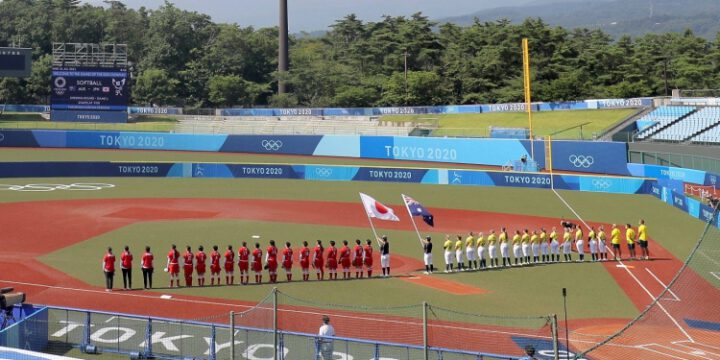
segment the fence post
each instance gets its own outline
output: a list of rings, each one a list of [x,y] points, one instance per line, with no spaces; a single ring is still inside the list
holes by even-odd
[[[273,292],[273,343],[275,351],[274,354],[273,359],[278,360],[278,319],[277,314],[278,314],[277,291],[277,287],[273,287]]]
[[[230,359],[233,360],[235,359],[235,342],[234,338],[235,336],[234,332],[235,322],[234,311],[230,311],[230,351],[231,355]]]
[[[84,349],[87,345],[90,345],[91,321],[91,314],[88,310],[88,312],[86,312],[85,327],[83,337],[83,342],[82,344]]]
[[[145,342],[145,348],[144,350],[146,358],[148,358],[153,355],[152,354],[152,318],[148,318],[148,322],[146,327]]]
[[[555,360],[559,360],[559,345],[558,326],[557,315],[552,313],[550,317],[551,321],[551,332],[553,343],[553,350],[554,358]]]
[[[428,308],[427,302],[424,301],[423,304],[422,314],[423,324],[423,342],[424,360],[429,360],[428,343],[428,329],[427,310],[427,306]]]
[[[215,347],[216,341],[216,329],[214,324],[212,324],[211,327],[211,336],[209,354],[209,360],[216,360],[216,345]],[[233,341],[232,338],[231,341]]]

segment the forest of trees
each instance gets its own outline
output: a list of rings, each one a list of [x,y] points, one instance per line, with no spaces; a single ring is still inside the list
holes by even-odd
[[[323,37],[291,36],[291,70],[287,73],[277,73],[277,29],[215,23],[206,15],[181,10],[168,2],[156,10],[126,8],[121,1],[106,1],[107,7],[92,6],[76,0],[5,0],[0,2],[0,46],[30,47],[34,49],[32,76],[26,79],[0,79],[0,102],[47,104],[50,92],[51,54],[52,42],[127,43],[132,64],[132,103],[140,105],[165,105],[189,107],[274,106],[348,107],[363,106],[456,104],[511,102],[523,101],[521,38],[528,37],[530,43],[534,101],[571,100],[593,98],[621,98],[664,95],[673,89],[720,89],[720,34],[712,41],[696,36],[691,31],[614,39],[599,30],[569,29],[548,26],[540,19],[529,19],[518,25],[503,20],[490,22],[478,20],[468,27],[436,23],[419,13],[406,17],[386,17],[377,22],[363,22],[352,14],[336,21]],[[290,93],[280,96],[274,94],[278,78],[289,83]]]

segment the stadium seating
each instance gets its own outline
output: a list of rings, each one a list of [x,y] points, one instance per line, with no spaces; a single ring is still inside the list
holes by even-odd
[[[691,142],[707,143],[711,143],[720,144],[720,124],[717,125],[691,138]]]
[[[693,112],[696,108],[692,106],[661,106],[639,119],[639,121],[648,121],[656,123],[641,131],[637,135],[637,139],[642,140],[648,138],[648,137],[664,127],[684,117]]]
[[[327,134],[350,135],[374,135],[407,136],[413,128],[411,124],[391,122],[381,122],[364,116],[356,117],[345,116],[341,117],[324,117],[303,116],[299,117],[191,117],[181,120],[174,131],[184,133],[238,134],[264,134],[287,135],[323,135]]]
[[[666,128],[652,135],[650,138],[654,140],[671,141],[679,142],[684,141],[713,127],[720,123],[720,107],[706,107],[700,109]]]

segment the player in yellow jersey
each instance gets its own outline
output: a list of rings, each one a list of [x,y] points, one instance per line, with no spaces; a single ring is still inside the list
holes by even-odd
[[[563,250],[564,260],[565,262],[572,261],[572,237],[570,233],[571,228],[566,228],[564,229],[563,238]]]
[[[642,258],[646,260],[650,259],[649,254],[647,235],[647,228],[643,219],[640,219],[638,229],[638,242],[641,249],[642,254]]]
[[[529,264],[530,262],[530,236],[529,231],[528,229],[524,229],[521,239],[521,244],[523,260],[522,263],[525,264]]]
[[[636,231],[633,229],[631,224],[626,224],[626,240],[630,257],[628,258],[633,260],[637,259],[635,247],[636,235]]]
[[[500,247],[500,251],[503,263],[503,268],[511,265],[510,257],[509,252],[508,235],[505,227],[502,227],[499,237]]]
[[[497,237],[495,233],[495,230],[491,230],[491,232],[487,239],[488,247],[488,253],[490,260],[490,268],[494,268],[498,266],[496,247],[497,249],[496,241],[497,243]]]
[[[539,235],[540,247],[540,249],[542,257],[542,263],[544,263],[549,262],[550,258],[549,253],[549,244],[546,230],[542,227]]]
[[[575,234],[575,241],[576,249],[579,255],[579,262],[583,262],[584,260],[584,249],[585,251],[584,244],[583,233],[582,228],[578,225],[576,225],[575,228],[576,229]]]
[[[444,258],[446,266],[445,269],[445,273],[452,272],[453,270],[453,243],[449,236],[450,235],[446,235],[444,245],[443,243],[444,254]]]
[[[539,237],[536,230],[533,230],[530,239],[531,248],[533,260],[532,261],[533,263],[537,263],[539,262],[540,250]]]
[[[486,269],[486,243],[485,238],[483,232],[479,232],[476,240],[477,256],[478,261],[479,269]]]
[[[600,224],[599,229],[599,230],[597,234],[598,260],[601,261],[606,261],[607,259],[607,253],[606,234],[604,230],[604,226]]]
[[[457,235],[457,238],[455,244],[455,252],[457,264],[457,271],[465,271],[465,268],[463,258],[463,240],[461,235]]]
[[[516,230],[514,235],[512,239],[513,250],[514,262],[514,266],[518,266],[521,261],[522,256],[521,245],[521,238],[520,231]]]
[[[475,240],[474,233],[471,231],[465,241],[465,245],[466,257],[468,261],[468,270],[473,270],[477,269],[476,253],[475,244]]]
[[[589,249],[591,256],[591,260],[594,262],[598,260],[597,257],[597,238],[595,230],[594,226],[593,228],[592,226],[588,235],[588,243]]]
[[[622,255],[621,253],[622,253],[620,245],[620,235],[621,237],[620,231],[616,224],[612,224],[611,237],[611,242],[613,249],[614,254],[614,258],[616,261],[621,259]]]
[[[559,248],[558,235],[556,229],[556,227],[553,227],[551,232],[549,236],[550,238],[551,262],[559,262],[559,253],[560,255]]]

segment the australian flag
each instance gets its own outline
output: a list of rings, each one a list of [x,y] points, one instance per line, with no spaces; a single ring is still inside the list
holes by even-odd
[[[429,226],[434,227],[434,218],[432,214],[421,204],[417,201],[410,197],[406,195],[402,194],[403,199],[405,204],[409,211],[412,216],[421,216],[424,222],[428,224]]]

